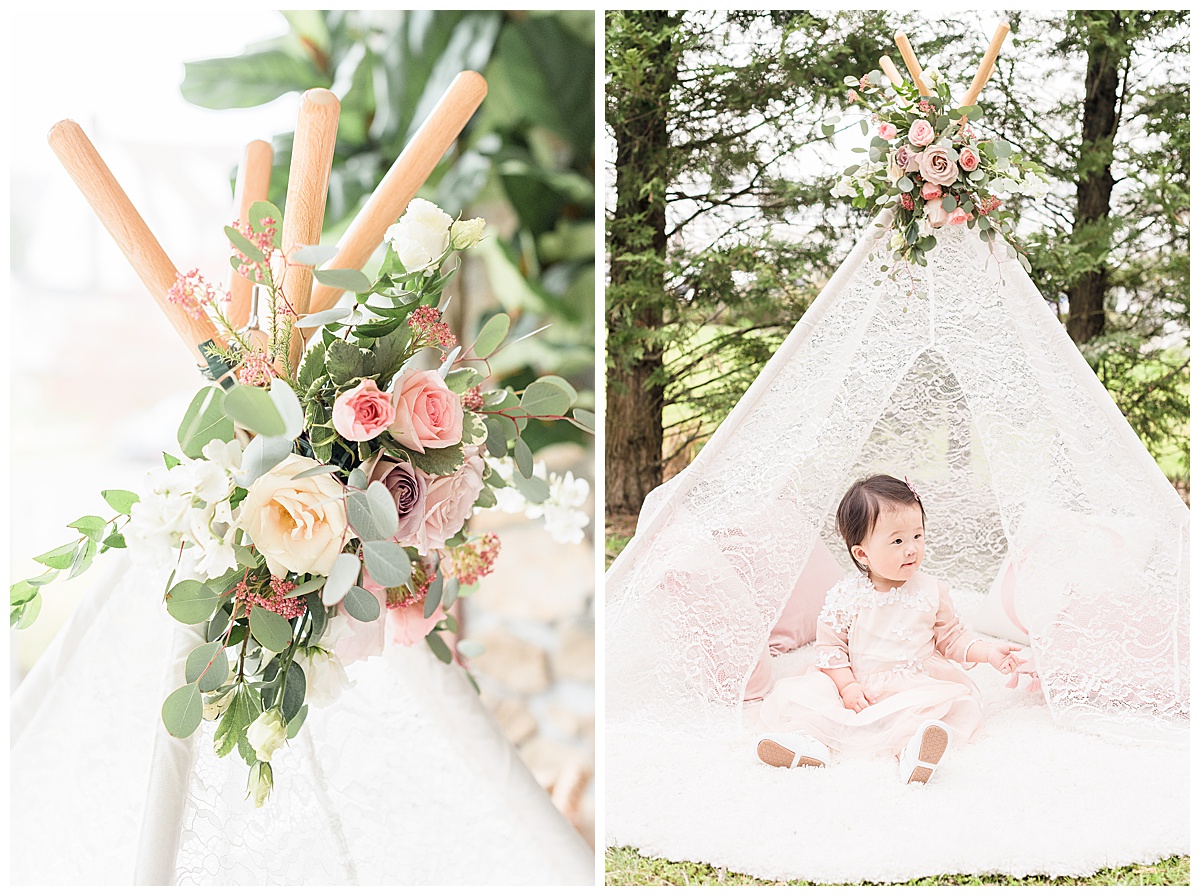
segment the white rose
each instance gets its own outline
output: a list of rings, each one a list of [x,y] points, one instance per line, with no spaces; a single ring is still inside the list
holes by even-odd
[[[330,705],[336,701],[342,692],[353,686],[341,662],[336,655],[325,649],[318,647],[309,649],[305,655],[296,657],[305,673],[306,691],[306,701],[319,708]]]
[[[398,222],[387,229],[385,236],[407,272],[418,272],[427,270],[439,262],[449,247],[452,219],[436,205],[426,200],[417,198],[412,200]]]
[[[348,526],[342,485],[329,474],[316,475],[297,480],[293,476],[320,465],[318,461],[297,455],[292,455],[252,483],[240,507],[239,526],[246,531],[274,574],[282,576],[289,572],[328,575],[336,558],[351,536]]]
[[[484,218],[474,218],[467,220],[460,220],[453,223],[450,230],[450,244],[454,250],[466,250],[478,244],[482,237],[485,225]]]
[[[277,708],[273,708],[262,713],[249,727],[247,731],[247,739],[260,762],[266,763],[270,761],[274,751],[285,744],[287,739],[286,728],[281,711]]]

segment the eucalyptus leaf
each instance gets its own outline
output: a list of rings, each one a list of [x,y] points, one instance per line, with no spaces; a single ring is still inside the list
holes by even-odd
[[[497,313],[486,321],[475,341],[473,348],[474,355],[479,358],[487,358],[497,350],[507,334],[510,326],[510,319],[506,314]]]
[[[362,622],[371,622],[377,619],[380,614],[379,602],[375,595],[360,586],[355,585],[350,588],[343,601],[343,606],[348,614],[353,618]]]
[[[382,541],[390,538],[396,533],[396,528],[387,529],[379,524],[374,512],[372,502],[366,491],[348,490],[346,494],[346,505],[349,524],[362,541]]]
[[[299,584],[287,594],[289,598],[294,598],[307,595],[320,590],[327,580],[324,576],[315,575],[306,582]]]
[[[459,579],[455,578],[450,578],[445,583],[443,589],[442,600],[443,608],[447,610],[451,608],[459,595],[460,587]]]
[[[347,485],[351,489],[355,489],[362,491],[366,489],[368,483],[366,471],[360,467],[351,471],[348,477]]]
[[[533,476],[533,460],[531,451],[526,442],[522,438],[517,438],[513,450],[513,456],[517,469],[522,476],[529,478]]]
[[[304,427],[304,414],[298,398],[288,383],[280,378],[275,378],[271,381],[269,396],[284,425],[284,431],[281,435],[291,440],[299,436]]]
[[[914,185],[913,181],[907,176],[903,176],[895,183],[898,189],[903,192],[908,192],[913,189]]]
[[[392,541],[369,541],[363,544],[364,561],[369,574],[378,584],[386,588],[411,585],[411,562],[404,548]]]
[[[342,307],[332,309],[302,316],[296,320],[295,325],[304,328],[314,328],[346,319],[352,314],[353,309]]]
[[[322,602],[325,607],[336,605],[357,582],[361,568],[361,564],[357,556],[351,553],[341,553],[335,558],[328,577],[325,582],[322,592]]]
[[[238,384],[224,393],[223,408],[225,414],[251,431],[267,437],[284,436],[288,430],[283,417],[279,412],[267,390],[257,387]]]
[[[314,271],[314,276],[321,284],[339,289],[356,293],[367,293],[371,288],[371,282],[368,277],[359,270],[351,269],[318,269]]]
[[[169,695],[164,702],[161,713],[164,724],[169,734],[178,738],[186,738],[194,732],[202,720],[203,702],[198,684],[193,682],[176,690]]]
[[[436,657],[442,662],[446,664],[452,663],[453,658],[450,650],[438,633],[434,632],[430,632],[426,637],[426,642]]]
[[[291,254],[289,259],[292,263],[307,266],[319,266],[333,259],[338,253],[338,248],[334,246],[309,245],[296,248]]]
[[[515,486],[530,504],[541,504],[548,500],[550,494],[548,485],[544,480],[537,478],[528,478],[522,475],[519,470],[514,470],[513,482]]]
[[[561,416],[569,409],[571,402],[570,395],[555,383],[538,380],[528,386],[524,391],[521,401],[521,407],[527,414],[535,416]]]
[[[242,472],[234,477],[237,484],[243,487],[248,487],[261,476],[268,472],[292,454],[293,441],[285,436],[270,436],[256,435],[244,451],[242,463]]]
[[[308,714],[309,706],[305,703],[288,723],[286,730],[288,740],[294,739],[298,734]]]
[[[336,465],[330,464],[323,464],[301,472],[292,476],[291,480],[300,480],[328,473],[338,472],[341,468]]]
[[[572,413],[574,419],[584,426],[590,429],[594,432],[595,428],[595,416],[593,412],[582,408],[575,408]]]
[[[199,391],[193,398],[182,420],[177,432],[177,439],[184,454],[190,458],[202,457],[202,450],[213,438],[227,443],[235,438],[233,421],[224,411],[223,399],[224,393],[219,387],[209,386]],[[164,455],[168,468],[175,466],[170,461],[174,459]]]
[[[458,651],[464,656],[471,658],[475,658],[482,655],[485,651],[484,647],[480,642],[469,639],[460,639],[456,646]]]
[[[255,639],[265,648],[275,653],[279,653],[286,649],[292,638],[292,628],[287,619],[275,613],[260,607],[256,606],[251,608],[250,617],[250,630]]]
[[[196,624],[205,622],[210,618],[220,602],[219,596],[207,584],[193,580],[183,580],[173,584],[168,592],[166,604],[169,614],[178,621],[187,624]]]
[[[239,253],[247,258],[250,262],[259,263],[263,262],[265,258],[260,249],[243,234],[232,226],[225,226],[224,231],[231,244]]]
[[[29,628],[38,617],[42,604],[42,598],[40,593],[34,595],[31,599],[10,612],[10,623],[20,630]]]
[[[434,580],[429,584],[424,603],[423,612],[424,618],[429,619],[441,603],[444,584],[444,580],[440,568],[439,568]]]
[[[289,667],[286,681],[284,687],[281,709],[285,720],[289,721],[297,716],[304,705],[306,690],[306,678],[303,668],[297,663],[293,661]]]
[[[195,682],[201,692],[211,692],[225,684],[229,673],[229,662],[225,655],[223,643],[219,642],[201,644],[190,652],[185,663],[185,680],[190,683]]]
[[[262,224],[263,219],[271,219],[278,231],[281,227],[283,214],[278,207],[266,200],[259,200],[252,203],[247,214],[247,219],[255,232],[263,232],[264,228]],[[277,234],[275,245],[279,245],[279,238]]]
[[[97,543],[89,539],[80,542],[72,558],[72,562],[67,575],[67,579],[74,578],[86,570],[91,564],[98,551]]]

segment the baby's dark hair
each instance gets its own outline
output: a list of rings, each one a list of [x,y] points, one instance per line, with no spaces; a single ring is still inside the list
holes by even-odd
[[[869,571],[853,554],[852,548],[866,539],[876,523],[882,509],[915,506],[921,508],[922,524],[925,520],[925,512],[919,496],[906,482],[887,475],[874,475],[857,481],[847,490],[838,507],[836,518],[839,533],[844,539],[852,560],[857,568],[865,574]]]

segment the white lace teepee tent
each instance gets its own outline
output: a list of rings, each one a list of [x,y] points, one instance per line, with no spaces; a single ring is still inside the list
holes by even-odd
[[[213,755],[211,722],[181,740],[169,736],[159,715],[164,697],[178,686],[189,651],[204,640],[200,628],[183,627],[168,615],[161,599],[164,576],[118,564],[81,607],[12,697],[10,766],[11,882],[27,884],[591,884],[595,877],[592,852],[533,779],[457,666],[444,666],[424,647],[388,646],[381,655],[350,666],[354,686],[333,705],[310,712],[298,736],[276,755],[275,792],[261,810],[246,798],[245,766]],[[486,88],[478,74],[460,76],[344,236],[339,251],[340,263],[360,268],[482,100]],[[162,299],[175,270],[78,127],[52,131],[56,151],[193,353],[214,333]],[[288,245],[317,242],[327,179],[305,176],[298,199],[289,194],[289,214],[309,209],[315,232]],[[321,138],[327,177],[336,126],[336,98],[322,90],[315,104],[335,107]],[[341,292],[327,288],[312,295],[312,312],[332,306]],[[292,167],[306,153],[299,127]],[[232,315],[246,324],[248,301]]]
[[[928,512],[926,570],[951,584],[958,609],[968,621],[1006,586],[1007,612],[1028,631],[1048,711],[1058,724],[1156,743],[1186,744],[1189,714],[1189,510],[1156,465],[1015,258],[1004,259],[964,225],[941,227],[927,264],[895,280],[886,271],[893,254],[871,226],[693,464],[648,496],[635,534],[606,577],[606,705],[610,842],[644,845],[666,842],[637,816],[648,800],[623,793],[629,805],[614,806],[612,794],[647,785],[654,756],[666,751],[677,761],[707,737],[735,737],[743,721],[743,695],[771,630],[818,545],[849,565],[832,521],[836,506],[852,480],[879,471],[912,479]],[[726,863],[732,851],[699,833],[670,856]],[[752,750],[740,747],[710,761],[725,766],[755,763]],[[743,799],[778,804],[777,776]],[[683,792],[682,780],[654,792]],[[788,873],[804,876],[796,860]]]

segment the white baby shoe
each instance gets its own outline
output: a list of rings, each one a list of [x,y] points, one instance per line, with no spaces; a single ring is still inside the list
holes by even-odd
[[[906,783],[928,783],[951,742],[951,731],[941,721],[930,721],[924,723],[912,737],[900,755],[899,759],[902,780]]]
[[[785,768],[806,767],[823,767],[831,760],[829,748],[813,737],[795,732],[766,733],[758,740],[757,755],[765,763],[772,766]]]

